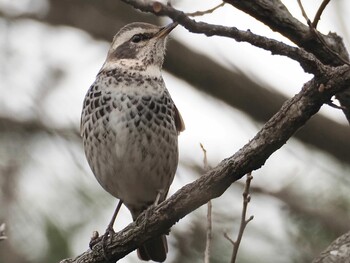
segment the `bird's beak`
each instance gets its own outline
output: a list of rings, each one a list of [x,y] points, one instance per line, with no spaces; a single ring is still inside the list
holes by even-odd
[[[177,22],[173,22],[166,26],[160,29],[160,30],[156,35],[157,38],[163,38],[167,36],[178,24]]]

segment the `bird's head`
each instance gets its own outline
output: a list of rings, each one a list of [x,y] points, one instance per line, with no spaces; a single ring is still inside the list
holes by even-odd
[[[163,63],[166,46],[166,40],[168,35],[177,25],[177,23],[172,23],[164,27],[161,27],[145,23],[132,23],[123,27],[115,36],[112,43],[105,63],[102,68],[102,70],[107,70],[123,67],[130,70],[145,71],[150,68],[161,69]]]

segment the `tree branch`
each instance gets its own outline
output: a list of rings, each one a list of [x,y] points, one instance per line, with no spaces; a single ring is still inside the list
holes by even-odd
[[[214,7],[210,9],[203,11],[198,11],[191,13],[186,13],[187,16],[195,17],[196,16],[202,16],[204,15],[213,13],[214,11],[223,6],[224,6],[225,2],[223,2]]]
[[[253,220],[254,216],[250,216],[248,219],[246,218],[247,210],[248,205],[251,199],[250,194],[250,187],[251,181],[253,178],[250,171],[247,175],[246,183],[245,183],[243,195],[243,205],[240,224],[239,231],[236,241],[233,241],[233,251],[231,259],[231,263],[235,263],[238,254],[238,250],[243,236],[244,231],[248,223],[252,220]]]
[[[206,242],[204,254],[204,263],[210,263],[210,257],[212,238],[212,204],[210,199],[207,203],[207,221],[206,238]],[[200,143],[200,146],[203,152],[204,157],[203,158],[203,167],[205,172],[209,171],[210,168],[209,167],[207,157],[207,152],[202,143]]]
[[[328,248],[319,255],[320,256],[316,258],[311,262],[314,263],[330,263],[334,262],[339,263],[347,263],[349,262],[350,254],[350,232],[348,232],[338,238],[333,242],[330,244]]]
[[[117,233],[108,247],[112,260],[116,261],[129,253],[151,237],[163,233],[186,215],[212,199],[221,196],[231,184],[242,177],[247,173],[261,167],[269,157],[273,153],[285,144],[289,138],[311,118],[320,108],[325,103],[335,94],[346,88],[350,83],[350,70],[348,66],[328,69],[325,75],[319,79],[314,79],[305,84],[301,92],[289,100],[285,102],[280,111],[273,116],[263,127],[252,140],[236,153],[232,156],[222,161],[219,165],[208,172],[195,181],[183,187],[173,195],[147,213],[148,217],[146,219],[144,213],[134,222],[129,225],[123,230]],[[101,241],[94,246],[92,251],[88,251],[79,256],[75,259],[67,259],[60,263],[77,262],[106,262],[104,258],[101,243]],[[324,84],[326,88],[319,92],[320,83]],[[143,228],[146,223],[148,228]]]
[[[316,34],[292,16],[280,0],[255,0],[253,5],[250,1],[232,0],[226,0],[224,1],[240,9],[266,24],[273,30],[277,31],[288,38],[299,46],[314,55],[324,64],[336,66],[342,65],[349,62],[349,55],[340,37],[333,33],[326,36],[320,34]],[[133,0],[121,0],[131,5],[135,8],[145,12],[150,12],[159,15],[165,15],[180,23],[192,32],[197,33],[203,33],[208,36],[217,35],[229,37],[233,38],[237,41],[245,41],[262,48],[269,50],[274,53],[291,57],[299,62],[306,72],[317,73],[309,68],[310,65],[304,65],[300,59],[298,54],[293,53],[295,57],[290,54],[280,53],[273,48],[274,40],[268,44],[264,42],[261,36],[253,37],[259,42],[251,41],[251,32],[247,32],[248,35],[241,34],[237,35],[237,28],[228,29],[222,26],[216,26],[212,25],[204,31],[200,30],[209,25],[202,22],[197,23],[186,16],[186,14],[167,5],[163,5],[158,2],[148,2]],[[335,95],[343,107],[343,111],[350,124],[350,90],[349,88],[343,92]]]
[[[271,28],[274,31],[278,32],[289,39],[300,47],[313,54],[323,63],[329,65],[338,66],[344,64],[336,56],[332,56],[320,41],[313,35],[308,26],[300,22],[300,21],[293,17],[281,0],[253,0],[254,4],[248,1],[232,0],[225,0],[225,2],[230,4],[255,18]],[[328,35],[322,35],[322,36],[332,49],[338,52],[345,60],[349,60],[349,55],[346,50],[341,38],[334,34],[330,34]]]
[[[266,122],[281,106],[287,98],[275,90],[266,88],[264,84],[255,82],[251,80],[241,72],[227,69],[211,59],[188,48],[174,39],[169,42],[167,56],[164,66],[165,70],[186,81],[196,88],[213,96],[246,113],[258,122]],[[50,8],[48,12],[39,17],[31,16],[25,16],[26,19],[30,18],[54,25],[63,25],[72,26],[84,30],[96,38],[110,41],[118,28],[133,21],[144,21],[157,24],[156,16],[148,16],[143,13],[138,12],[123,3],[112,0],[89,1],[83,0],[50,0]],[[317,115],[309,121],[306,127],[298,132],[295,137],[308,144],[316,147],[332,155],[343,162],[349,163],[350,143],[348,139],[350,128],[321,115]]]
[[[145,12],[151,12],[157,15],[163,15],[169,17],[180,24],[193,33],[205,34],[207,36],[220,36],[232,38],[239,42],[247,42],[257,47],[270,51],[275,54],[289,57],[299,62],[300,64],[306,72],[311,73],[317,76],[324,74],[324,65],[317,60],[312,54],[308,53],[303,50],[269,38],[257,35],[248,30],[249,31],[243,31],[236,28],[210,24],[203,22],[198,22],[188,17],[185,13],[174,8],[168,5],[164,5],[158,2],[149,2],[133,0],[121,0],[124,2],[131,5],[135,8]]]
[[[323,0],[323,1],[320,6],[318,10],[315,15],[314,19],[312,23],[313,28],[317,29],[316,28],[318,23],[321,18],[321,16],[324,10],[330,1],[331,0]]]
[[[339,66],[343,64],[343,60],[349,61],[349,56],[341,37],[332,32],[327,35],[318,34],[328,45],[324,45],[318,38],[308,27],[292,16],[283,3],[279,0],[254,0],[254,4],[252,1],[232,0],[225,0],[225,2],[230,4],[255,18],[270,27],[274,31],[278,32],[289,39],[300,47],[313,54],[323,63],[327,65]],[[336,97],[344,108],[343,111],[348,121],[350,122],[350,90],[349,88],[340,93],[336,94]],[[330,53],[329,50],[330,47],[334,52]],[[340,55],[342,59],[338,59]]]
[[[306,13],[302,3],[301,0],[297,0],[298,3],[301,10],[302,14],[306,21],[310,29],[310,30],[323,45],[328,51],[331,54],[337,57],[341,62],[341,64],[345,64],[350,65],[349,61],[343,58],[335,51],[330,48],[321,35],[319,31],[314,27],[312,22],[311,21],[308,17],[307,13]]]

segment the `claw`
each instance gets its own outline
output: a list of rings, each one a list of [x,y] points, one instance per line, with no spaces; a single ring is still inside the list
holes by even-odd
[[[108,261],[109,260],[111,255],[109,253],[108,249],[107,249],[111,242],[115,233],[114,228],[113,230],[113,225],[108,225],[108,226],[104,235],[103,234],[102,243],[102,247],[103,255],[106,261]],[[107,241],[109,237],[109,242],[107,242]]]

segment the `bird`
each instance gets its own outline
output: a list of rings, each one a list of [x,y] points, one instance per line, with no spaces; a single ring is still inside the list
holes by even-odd
[[[140,22],[136,22],[123,26],[114,37],[105,61],[95,80],[88,90],[84,99],[81,117],[81,134],[86,158],[90,167],[98,182],[106,191],[120,201],[107,228],[105,236],[109,233],[114,233],[113,225],[122,203],[130,210],[133,220],[150,207],[164,201],[177,169],[179,156],[178,147],[178,135],[186,128],[182,117],[167,89],[161,73],[164,59],[168,35],[178,25],[175,21],[164,27]],[[138,255],[141,260],[162,262],[166,260],[168,249],[165,234],[150,239],[138,248]]]

